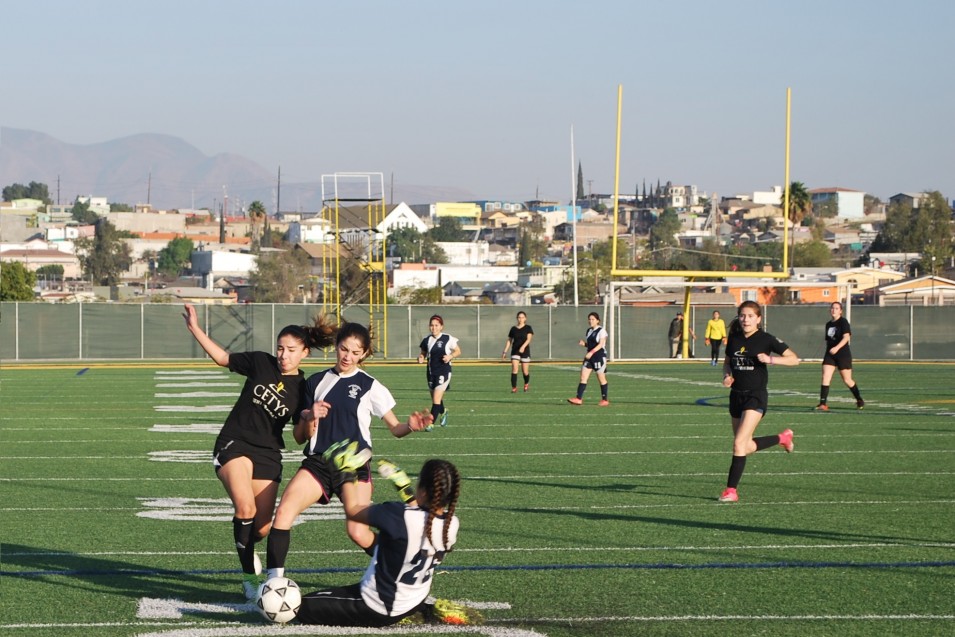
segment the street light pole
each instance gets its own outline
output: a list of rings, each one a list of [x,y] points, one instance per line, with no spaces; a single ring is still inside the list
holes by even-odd
[[[935,297],[935,266],[936,256],[933,254],[931,258],[932,264],[931,272],[932,290],[932,304],[935,305],[937,304]]]

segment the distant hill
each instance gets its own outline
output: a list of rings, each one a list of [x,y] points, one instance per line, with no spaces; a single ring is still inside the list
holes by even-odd
[[[221,205],[224,192],[230,197],[230,211],[238,201],[243,206],[260,199],[272,213],[275,197],[277,173],[239,155],[224,153],[209,157],[180,138],[158,134],[139,134],[96,144],[82,145],[64,143],[44,133],[0,126],[0,187],[34,181],[47,184],[52,198],[57,201],[57,181],[59,177],[59,201],[67,204],[78,196],[106,196],[109,201],[129,204],[148,203],[159,209],[188,208],[211,208]],[[281,210],[315,211],[321,207],[321,183],[282,183]],[[423,186],[395,186],[394,199],[412,204],[438,201],[475,199],[473,195],[460,189]]]

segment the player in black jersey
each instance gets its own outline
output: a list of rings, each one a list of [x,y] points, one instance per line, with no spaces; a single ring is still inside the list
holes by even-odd
[[[526,323],[527,317],[524,311],[519,311],[516,316],[517,324],[510,328],[502,355],[503,359],[510,355],[511,363],[511,393],[517,393],[517,374],[520,366],[523,376],[524,383],[523,391],[528,393],[529,389],[531,355],[530,346],[534,333],[533,328]]]
[[[299,366],[319,342],[318,335],[311,326],[286,325],[278,334],[275,355],[263,352],[230,353],[213,341],[199,325],[196,309],[192,304],[185,304],[184,317],[187,329],[206,353],[216,364],[246,377],[243,388],[216,440],[213,455],[214,468],[234,506],[233,534],[243,572],[243,591],[251,599],[258,587],[261,564],[254,550],[254,545],[269,533],[282,471],[281,451],[284,447],[282,431],[286,423],[296,420],[303,407],[302,394],[304,375]]]
[[[852,393],[856,401],[857,408],[861,410],[865,403],[861,396],[858,386],[854,381],[852,375],[852,356],[849,345],[851,336],[851,330],[849,322],[843,317],[843,308],[841,302],[835,302],[830,305],[831,320],[825,325],[825,336],[826,350],[822,364],[822,381],[820,389],[820,401],[816,409],[822,411],[828,411],[827,401],[832,377],[837,367],[843,381]]]
[[[443,402],[443,397],[450,385],[452,370],[452,360],[462,355],[458,339],[448,334],[443,333],[444,323],[443,318],[436,314],[429,319],[429,330],[432,335],[421,340],[418,362],[427,365],[426,372],[428,385],[432,400],[431,414],[434,420],[442,426],[447,426],[448,414]]]
[[[768,366],[776,365],[793,366],[800,364],[799,358],[784,342],[763,331],[760,326],[761,318],[761,307],[753,301],[746,301],[739,305],[737,317],[730,324],[724,367],[723,385],[730,388],[729,409],[734,437],[733,452],[726,488],[718,499],[722,502],[734,502],[738,500],[737,487],[744,471],[747,455],[779,444],[788,452],[793,452],[793,431],[787,428],[781,434],[753,438],[755,431],[768,407]]]
[[[304,595],[297,618],[300,623],[339,626],[381,627],[392,625],[407,617],[417,614],[455,624],[470,624],[479,616],[465,608],[439,600],[433,605],[425,602],[430,593],[435,569],[454,547],[460,522],[455,515],[461,484],[461,477],[456,467],[446,460],[430,459],[422,465],[414,500],[408,503],[396,502],[356,505],[357,498],[348,498],[349,491],[357,487],[357,482],[347,482],[342,486],[347,502],[345,513],[349,519],[377,528],[379,539],[369,564],[360,582],[352,585],[317,591]],[[347,467],[351,461],[347,458],[338,458],[335,462]]]

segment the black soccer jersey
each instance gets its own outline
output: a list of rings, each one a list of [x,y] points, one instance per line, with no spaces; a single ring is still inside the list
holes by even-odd
[[[530,345],[521,353],[520,348],[526,343],[529,336],[534,334],[533,328],[526,323],[523,327],[511,326],[508,336],[512,343],[511,350],[511,355],[519,355],[523,357],[530,357]]]
[[[219,434],[220,438],[238,439],[259,447],[279,449],[284,447],[282,432],[285,424],[297,418],[302,408],[301,402],[304,374],[301,370],[292,375],[282,375],[276,357],[268,353],[256,351],[241,353],[230,353],[229,358],[229,370],[247,377],[240,395]]]
[[[825,331],[826,349],[827,351],[838,344],[846,334],[851,334],[850,324],[843,316],[838,319],[826,322]],[[841,349],[840,352],[848,348],[848,343],[846,347]]]
[[[788,349],[788,345],[779,339],[761,330],[757,331],[748,337],[740,333],[729,335],[726,347],[726,354],[729,360],[734,380],[731,389],[737,391],[749,391],[766,390],[768,383],[768,376],[767,365],[759,361],[757,357],[759,353],[781,355]]]

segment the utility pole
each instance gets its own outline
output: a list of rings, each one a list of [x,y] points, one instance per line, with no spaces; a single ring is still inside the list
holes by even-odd
[[[276,206],[275,213],[277,217],[280,210],[280,204],[281,182],[281,168],[279,165],[278,170],[277,186],[276,201]]]

